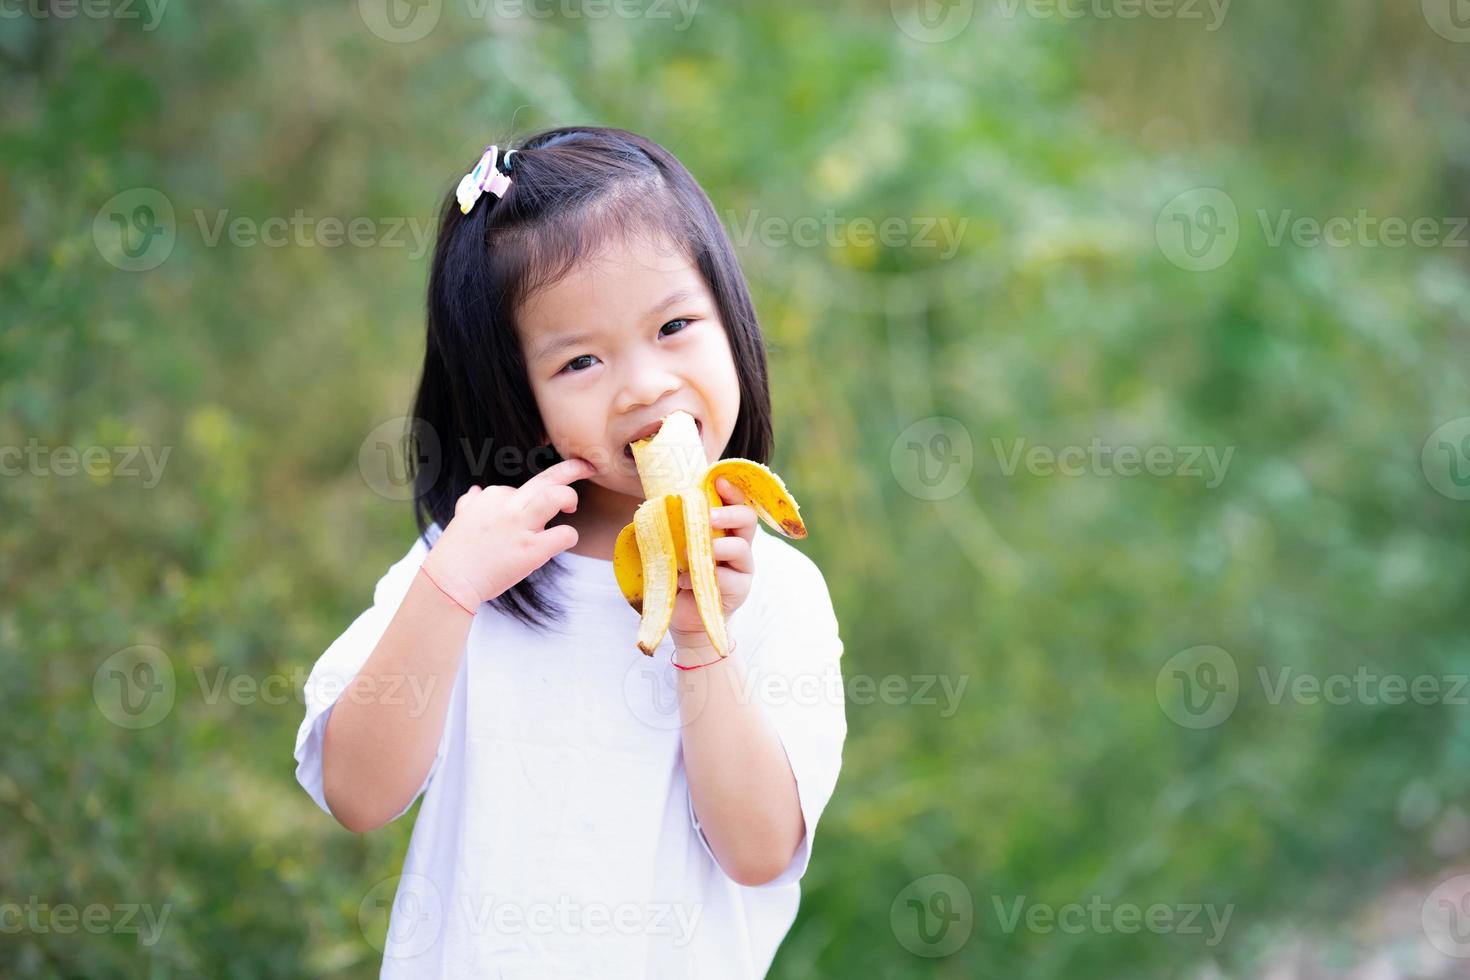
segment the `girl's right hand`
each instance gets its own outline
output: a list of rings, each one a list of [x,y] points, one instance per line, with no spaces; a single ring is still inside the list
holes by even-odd
[[[556,555],[578,543],[578,531],[570,525],[544,526],[559,512],[574,513],[578,502],[576,491],[568,484],[591,476],[596,468],[584,459],[574,458],[561,461],[516,487],[496,485],[485,487],[473,486],[457,500],[454,515],[423,562],[431,578],[467,609],[477,609],[482,602],[493,600]]]

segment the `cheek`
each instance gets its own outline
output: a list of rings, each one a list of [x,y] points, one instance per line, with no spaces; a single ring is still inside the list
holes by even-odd
[[[727,342],[722,341],[718,346],[708,352],[704,364],[705,369],[703,373],[713,386],[712,395],[720,396],[731,403],[728,407],[732,410],[738,408],[739,388],[739,376],[731,350]]]
[[[721,386],[738,386],[738,373],[736,369],[732,348],[726,335],[722,331],[716,336],[710,337],[707,342],[701,344],[694,354],[698,375],[704,378],[707,382]]]
[[[543,422],[553,443],[563,451],[561,455],[587,455],[594,452],[604,452],[605,428],[602,423],[607,411],[604,405],[589,403],[584,404],[573,398],[562,398],[547,407],[549,411],[543,411]]]

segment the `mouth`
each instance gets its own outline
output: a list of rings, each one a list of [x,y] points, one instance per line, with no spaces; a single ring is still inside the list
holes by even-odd
[[[623,451],[624,458],[633,460],[632,443],[649,438],[658,433],[664,421],[660,420],[646,427],[624,446]],[[696,417],[695,422],[696,428],[702,438],[703,430],[702,420]]]

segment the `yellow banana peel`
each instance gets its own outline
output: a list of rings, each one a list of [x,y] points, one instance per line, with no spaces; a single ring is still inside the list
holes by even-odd
[[[709,465],[694,418],[687,412],[677,410],[664,418],[657,434],[630,444],[646,499],[636,510],[634,521],[623,528],[616,542],[613,562],[616,579],[628,603],[642,615],[636,643],[645,655],[652,656],[668,630],[678,590],[678,574],[688,571],[700,616],[711,644],[721,658],[727,656],[728,638],[711,541],[729,532],[711,527],[710,509],[724,505],[715,483],[722,476],[739,489],[759,517],[776,532],[791,538],[804,538],[807,532],[796,504],[780,477],[759,462],[743,459],[723,459]]]

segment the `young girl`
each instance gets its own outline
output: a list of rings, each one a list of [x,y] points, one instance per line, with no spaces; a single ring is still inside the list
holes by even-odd
[[[773,442],[763,338],[730,243],[703,189],[667,150],[624,130],[585,127],[544,131],[501,155],[493,147],[445,200],[429,284],[427,345],[411,435],[419,538],[376,584],[372,605],[319,658],[306,685],[306,715],[296,740],[297,779],[318,804],[351,831],[366,832],[399,817],[424,795],[391,911],[382,977],[760,978],[793,921],[817,823],[836,785],[846,731],[838,627],[822,573],[802,552],[761,528],[736,489],[720,479],[714,555],[733,651],[723,660],[710,647],[684,572],[668,636],[652,658],[635,648],[639,616],[619,592],[611,560],[615,538],[644,497],[628,445],[677,409],[694,415],[708,456],[768,460]]]

